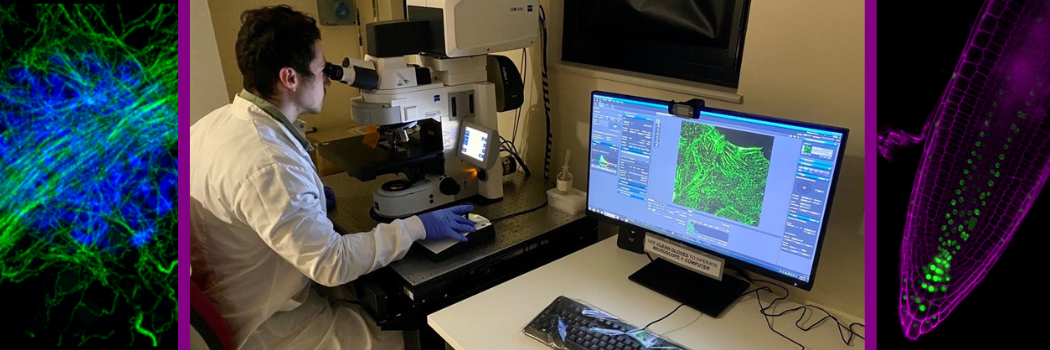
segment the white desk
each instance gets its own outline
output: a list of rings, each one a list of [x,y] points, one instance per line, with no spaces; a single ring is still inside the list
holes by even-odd
[[[492,349],[522,349],[541,350],[550,348],[520,332],[524,326],[559,295],[581,300],[616,316],[634,325],[642,326],[665,315],[675,308],[679,303],[628,280],[628,276],[650,262],[646,256],[619,249],[613,236],[589,247],[497,286],[428,316],[428,324],[452,347],[459,350]],[[718,320],[684,306],[671,316],[650,327],[652,331],[693,350],[714,349],[799,349],[796,345],[769,330],[753,294],[738,299]],[[794,312],[771,320],[774,328],[811,349],[864,349],[864,340],[855,337],[850,347],[844,344],[834,323],[830,320],[808,332],[798,331],[794,323],[801,311]],[[799,305],[788,301],[781,301],[770,313],[776,313]],[[774,296],[762,291],[763,304],[767,304]],[[808,316],[803,325],[809,325],[822,316]],[[864,328],[855,327],[862,335]]]

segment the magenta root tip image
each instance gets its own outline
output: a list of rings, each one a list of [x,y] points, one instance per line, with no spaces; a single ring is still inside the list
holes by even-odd
[[[1016,235],[1041,235],[1021,227],[1024,222],[1044,220],[1045,213],[1032,211],[1050,174],[1050,120],[1046,116],[1050,97],[1050,3],[1042,1],[1007,0],[986,0],[966,18],[954,22],[938,19],[957,28],[964,22],[969,25],[965,42],[952,43],[928,42],[930,53],[940,44],[954,52],[954,65],[939,73],[943,77],[935,104],[907,109],[916,113],[911,119],[902,116],[879,118],[885,129],[879,135],[880,164],[891,165],[885,173],[880,169],[880,188],[909,189],[906,200],[888,195],[886,203],[894,202],[893,208],[879,213],[904,214],[887,220],[900,220],[900,248],[895,288],[896,316],[902,337],[917,344],[929,333],[953,334],[954,330],[939,330],[956,312],[971,317],[985,308],[1003,308],[966,300],[977,290],[992,292],[984,286],[990,274],[1002,276],[1017,272],[995,267],[1005,255],[1022,255],[1030,247],[1011,247]],[[899,159],[911,159],[915,167],[911,178],[882,179],[885,174],[903,175]],[[983,339],[977,333],[954,338],[962,344],[962,339]],[[921,114],[923,107],[933,112],[923,119]],[[909,51],[910,56],[928,53]],[[958,12],[937,15],[955,16]],[[1014,299],[1003,294],[1004,301]],[[921,28],[934,28],[931,23]]]

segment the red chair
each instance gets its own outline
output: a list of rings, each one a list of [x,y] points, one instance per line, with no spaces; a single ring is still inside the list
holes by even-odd
[[[201,291],[196,284],[191,281],[191,322],[192,330],[199,335],[204,344],[199,344],[199,340],[195,342],[191,341],[191,348],[195,349],[199,349],[201,345],[206,346],[206,350],[234,350],[232,334],[227,323],[223,319],[210,298]]]

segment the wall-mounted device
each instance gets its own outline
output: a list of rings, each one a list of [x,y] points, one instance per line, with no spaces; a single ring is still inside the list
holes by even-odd
[[[318,14],[319,19],[318,24],[326,26],[346,26],[356,24],[357,20],[357,10],[354,0],[317,0]]]

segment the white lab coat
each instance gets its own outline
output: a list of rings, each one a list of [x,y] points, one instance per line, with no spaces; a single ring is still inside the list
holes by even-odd
[[[237,96],[232,103],[209,114],[191,127],[190,141],[191,183],[191,265],[199,286],[217,305],[218,310],[231,328],[236,346],[243,349],[359,349],[403,347],[401,332],[380,332],[359,307],[344,303],[330,303],[309,287],[314,282],[327,286],[340,286],[403,257],[413,242],[426,236],[418,216],[379,225],[371,231],[339,236],[327,216],[322,184],[306,151],[287,129],[252,102]]]

